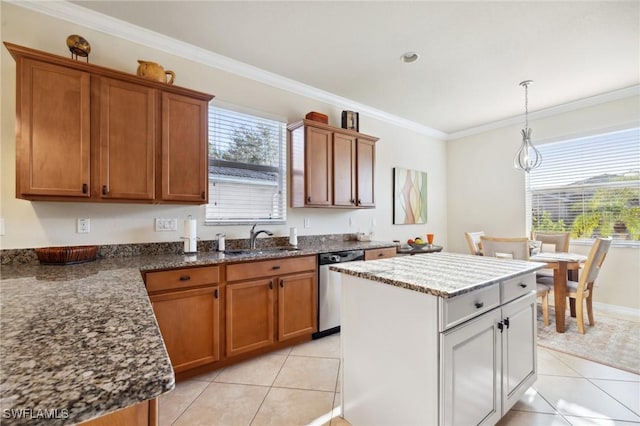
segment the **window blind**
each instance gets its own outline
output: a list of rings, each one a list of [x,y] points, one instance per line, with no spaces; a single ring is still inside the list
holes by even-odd
[[[212,105],[209,110],[209,203],[205,208],[206,223],[212,224],[283,223],[286,219],[286,122]]]
[[[532,230],[557,231],[570,231],[573,239],[590,239],[598,237],[612,237],[618,242],[625,241],[640,242],[640,127],[623,130],[557,142],[538,145],[543,161],[540,167],[530,172],[527,182],[527,197],[530,226]]]

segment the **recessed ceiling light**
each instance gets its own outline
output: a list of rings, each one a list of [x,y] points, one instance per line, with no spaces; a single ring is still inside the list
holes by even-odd
[[[412,63],[418,60],[419,59],[419,55],[417,53],[413,52],[406,52],[408,53],[404,53],[401,57],[401,60],[405,63]]]

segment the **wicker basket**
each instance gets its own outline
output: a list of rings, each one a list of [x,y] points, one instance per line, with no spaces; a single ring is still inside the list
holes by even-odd
[[[94,245],[92,246],[78,246],[52,247],[36,248],[35,251],[40,263],[45,264],[55,264],[64,265],[80,263],[92,261],[96,259],[98,254],[99,246]]]

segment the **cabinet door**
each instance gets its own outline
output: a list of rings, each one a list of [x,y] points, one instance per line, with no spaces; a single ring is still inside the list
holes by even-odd
[[[275,330],[274,321],[274,284],[272,278],[245,282],[226,285],[226,355],[231,356],[269,346],[274,343]]]
[[[173,292],[150,297],[155,315],[172,364],[176,372],[184,371],[197,366],[207,364],[219,360],[220,320],[219,297],[219,286],[213,286],[199,289]]]
[[[17,104],[17,128],[16,153],[17,177],[16,196],[20,198],[31,198],[28,196],[56,196],[86,198],[90,197],[90,77],[89,73],[27,59],[22,59],[18,61]]]
[[[337,206],[345,206],[354,207],[356,194],[356,141],[355,137],[338,133],[334,133],[333,140],[333,203]]]
[[[506,324],[503,335],[503,409],[505,413],[520,399],[524,391],[530,387],[536,379],[537,375],[536,348],[537,333],[536,312],[536,302],[535,293],[531,293],[503,306],[502,310],[503,320]]]
[[[328,206],[332,204],[332,176],[333,172],[332,157],[332,132],[327,130],[310,127],[306,127],[305,132],[305,179],[306,195],[305,204],[311,206]]]
[[[373,141],[358,139],[357,144],[357,203],[357,207],[375,207],[374,190],[374,176],[375,154],[375,145]]]
[[[442,357],[441,362],[441,409],[440,424],[453,425],[465,425],[494,424],[501,418],[501,334],[496,324],[501,320],[500,309],[494,309],[470,321],[441,334]]]
[[[278,340],[283,341],[303,335],[310,334],[317,331],[317,273],[305,273],[282,277],[278,279]]]
[[[157,90],[143,86],[106,78],[98,78],[97,83],[99,87],[99,163],[100,177],[97,192],[101,198],[118,199],[153,200],[155,195],[155,172],[154,168],[156,137]]]
[[[162,93],[162,148],[161,187],[162,201],[176,201],[186,203],[206,204],[208,200],[208,102],[180,95],[168,93]]]

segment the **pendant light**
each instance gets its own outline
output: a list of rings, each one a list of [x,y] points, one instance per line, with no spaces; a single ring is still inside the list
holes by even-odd
[[[522,138],[522,143],[519,150],[514,158],[514,167],[522,170],[527,173],[541,165],[542,161],[542,157],[540,153],[533,145],[531,141],[531,130],[528,126],[528,86],[534,81],[530,80],[524,80],[519,85],[524,87],[525,91],[525,127],[521,130]]]

